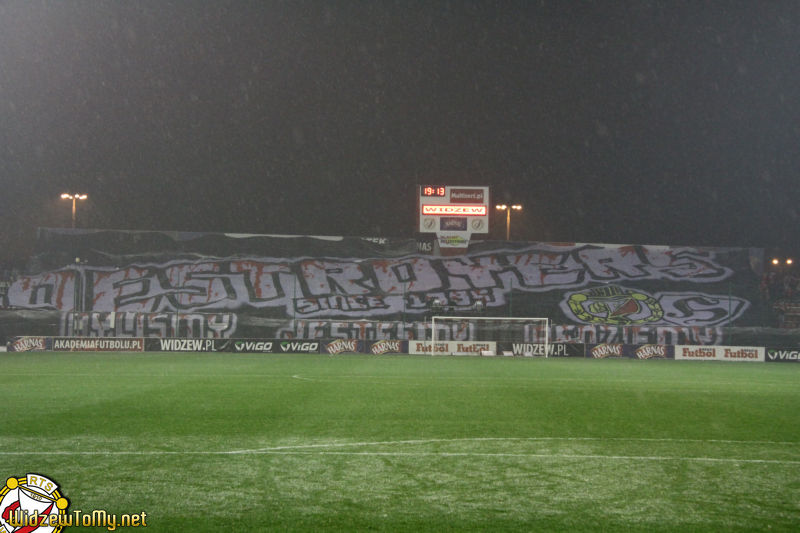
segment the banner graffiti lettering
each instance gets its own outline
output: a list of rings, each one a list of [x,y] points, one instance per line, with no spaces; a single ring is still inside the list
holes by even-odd
[[[211,314],[189,313],[174,313],[98,312],[84,313],[72,312],[63,314],[59,334],[60,336],[105,337],[159,337],[166,338],[173,337],[196,338],[231,338],[237,329],[237,315],[232,313],[215,313]]]
[[[685,338],[687,344],[708,345],[714,345],[723,342],[723,329],[716,327],[675,327],[653,326],[622,326],[589,325],[585,326],[554,326],[552,333],[552,342],[578,342],[588,344],[618,343],[625,344],[676,344],[683,343]]]
[[[588,325],[565,326],[553,324],[549,331],[548,343],[581,343],[592,344],[611,343],[634,344],[676,344],[681,343],[703,345],[720,344],[723,340],[723,328],[709,327],[620,326]],[[288,321],[274,332],[275,338],[337,338],[367,340],[388,340],[393,339],[416,340],[431,340],[431,322],[398,322],[298,320]],[[462,340],[466,341],[485,340],[477,338],[478,330],[473,323],[437,325],[437,340],[447,341]],[[544,330],[530,325],[526,325],[515,330],[514,342],[545,343]]]
[[[277,316],[303,318],[386,316],[427,313],[432,297],[449,307],[467,308],[478,303],[488,309],[507,306],[512,293],[540,293],[562,289],[577,289],[595,284],[613,282],[688,283],[693,285],[723,281],[735,271],[718,258],[714,251],[690,248],[596,245],[555,245],[537,244],[521,250],[498,250],[458,257],[409,256],[398,258],[333,259],[327,258],[276,259],[259,257],[192,261],[185,260],[151,264],[130,264],[119,268],[84,266],[22,277],[8,289],[9,304],[18,308],[147,313],[172,312],[259,312]],[[671,322],[680,323],[680,317],[703,306],[713,316],[710,303],[720,296],[700,294],[693,300],[684,300],[684,308],[673,298]],[[739,297],[736,308],[743,312],[747,302]],[[662,305],[671,293],[661,292]],[[76,296],[76,278],[83,293]]]

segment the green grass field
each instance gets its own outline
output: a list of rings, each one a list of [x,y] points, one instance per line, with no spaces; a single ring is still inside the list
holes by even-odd
[[[105,509],[116,514],[147,512],[147,531],[723,531],[800,531],[800,365],[616,360],[504,359],[409,356],[286,356],[226,354],[100,354],[0,353],[0,479],[37,472],[55,479],[75,510]]]

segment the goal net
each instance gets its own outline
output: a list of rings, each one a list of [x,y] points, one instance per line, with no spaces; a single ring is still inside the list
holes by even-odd
[[[518,355],[547,357],[550,352],[550,324],[548,318],[523,317],[519,318],[497,317],[480,317],[434,316],[431,319],[430,353],[434,355]]]

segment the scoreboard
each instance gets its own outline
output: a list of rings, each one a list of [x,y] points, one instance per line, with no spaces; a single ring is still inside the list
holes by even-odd
[[[433,184],[418,186],[418,232],[423,233],[436,233],[440,247],[458,248],[467,246],[472,234],[487,234],[489,230],[489,186],[454,186]]]

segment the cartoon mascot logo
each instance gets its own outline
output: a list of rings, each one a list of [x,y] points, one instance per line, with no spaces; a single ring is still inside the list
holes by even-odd
[[[63,525],[59,525],[59,518],[64,516],[69,503],[67,499],[61,495],[55,482],[40,474],[30,473],[23,477],[9,477],[0,493],[0,533],[57,533],[63,530]]]
[[[658,300],[649,294],[613,285],[589,289],[569,294],[567,301],[569,308],[577,319],[582,322],[591,324],[596,323],[619,325],[647,324],[660,321],[663,317],[664,311]]]

